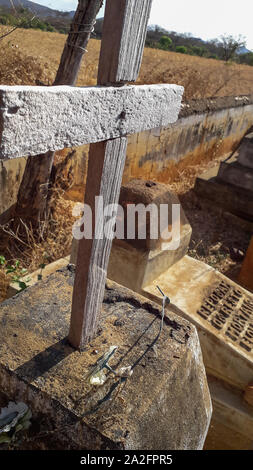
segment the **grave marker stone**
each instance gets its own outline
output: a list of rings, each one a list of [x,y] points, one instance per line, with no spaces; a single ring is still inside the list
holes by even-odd
[[[205,364],[208,372],[231,385],[235,388],[243,391],[253,378],[253,298],[252,294],[235,283],[219,272],[204,263],[187,256],[162,274],[142,290],[147,296],[157,301],[156,287],[157,283],[164,291],[168,291],[173,305],[180,309],[182,314],[198,328]]]
[[[162,273],[179,260],[187,253],[192,231],[191,227],[180,204],[178,197],[169,191],[167,185],[144,180],[136,179],[122,185],[120,193],[119,203],[124,213],[124,218],[120,212],[117,219],[117,224],[124,235],[124,239],[119,239],[115,238],[113,242],[107,274],[108,278],[137,292],[142,292],[143,288],[148,285]],[[127,232],[130,221],[130,216],[128,219],[128,209],[130,203],[136,212],[135,223],[135,235],[134,239],[129,238]],[[172,234],[173,207],[180,207],[179,219],[179,230]],[[72,244],[72,248],[70,262],[76,265],[79,241],[74,238]],[[173,240],[174,245],[173,249],[163,249],[164,241],[162,237],[163,230],[168,231],[169,238],[167,242]],[[166,214],[164,218],[164,222],[161,221],[161,206],[166,207]],[[144,228],[143,235],[144,239],[138,238],[138,233],[140,228]],[[157,227],[157,231],[156,238],[152,238],[152,227]],[[154,213],[150,212],[151,207],[155,208]],[[142,212],[141,207],[147,208]],[[160,227],[164,223],[163,229]],[[176,220],[178,223],[178,214]]]

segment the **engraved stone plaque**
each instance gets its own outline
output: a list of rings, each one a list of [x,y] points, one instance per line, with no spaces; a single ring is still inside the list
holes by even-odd
[[[207,373],[228,383],[237,389],[244,391],[248,384],[253,383],[253,295],[248,291],[206,264],[187,256],[185,257],[169,269],[143,290],[145,295],[157,301],[162,301],[156,286],[159,285],[163,292],[171,298],[171,304],[178,313],[189,320],[197,327],[201,344],[202,351]]]
[[[219,331],[221,331],[235,343],[239,347],[249,352],[253,352],[253,300],[245,294],[243,290],[238,287],[231,286],[227,281],[221,281],[217,287],[212,292],[204,301],[200,308],[197,310],[197,314],[203,318]]]

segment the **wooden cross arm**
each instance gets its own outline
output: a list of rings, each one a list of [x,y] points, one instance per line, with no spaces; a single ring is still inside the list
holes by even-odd
[[[111,87],[86,87],[76,88],[68,86],[44,87],[14,86],[0,86],[0,159],[13,158],[42,154],[50,150],[59,150],[63,148],[98,142],[120,137],[150,129],[167,125],[177,121],[184,89],[180,86],[165,84],[163,85],[155,85]]]

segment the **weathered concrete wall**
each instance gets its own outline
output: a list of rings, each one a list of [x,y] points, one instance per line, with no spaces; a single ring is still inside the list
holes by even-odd
[[[176,123],[164,128],[149,130],[129,137],[128,144],[127,159],[123,179],[124,184],[133,178],[152,179],[162,182],[172,182],[174,175],[178,173],[178,167],[183,170],[186,164],[195,164],[201,160],[228,154],[236,148],[243,137],[253,124],[253,104],[249,104],[214,110],[201,110],[200,114],[194,110],[194,114],[187,115],[186,111],[182,111],[179,119]],[[73,192],[73,198],[80,199],[79,186],[83,187],[86,176],[88,153],[88,145],[75,149],[72,161],[68,161],[68,165],[72,172],[75,185]]]
[[[153,179],[162,182],[172,182],[174,175],[178,173],[178,169],[183,170],[186,164],[195,164],[204,158],[208,159],[231,152],[239,143],[242,138],[253,124],[253,97],[243,97],[233,98],[226,98],[201,101],[197,100],[189,104],[184,104],[177,122],[165,128],[156,129],[140,133],[129,137],[129,141],[127,157],[123,180],[124,184],[133,178]],[[64,176],[68,180],[73,181],[74,185],[70,193],[71,198],[82,201],[87,168],[89,146],[85,145],[78,148],[70,149],[57,152],[56,163],[60,177]],[[24,158],[1,163],[0,169],[0,214],[6,211],[15,201],[22,170],[24,165]]]
[[[196,162],[204,158],[211,158],[214,154],[216,156],[228,153],[236,147],[247,130],[253,125],[253,105],[243,107],[221,110],[209,113],[199,114],[181,118],[174,124],[162,129],[158,129],[129,137],[128,159],[125,170],[125,178],[139,177],[147,179],[157,179],[164,182],[173,179],[173,167],[186,158]]]

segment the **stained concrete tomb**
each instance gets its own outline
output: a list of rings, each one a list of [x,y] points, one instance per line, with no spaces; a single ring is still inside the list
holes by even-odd
[[[124,216],[122,221],[120,212],[116,220],[119,225],[119,231],[123,234],[123,239],[115,238],[113,242],[107,274],[108,278],[137,292],[142,292],[143,287],[149,284],[161,274],[183,257],[187,252],[192,232],[191,227],[184,213],[177,196],[170,192],[167,185],[157,182],[134,179],[127,183],[122,185],[120,194],[119,203],[124,211]],[[162,246],[164,242],[162,236],[165,229],[169,234],[172,229],[172,217],[173,205],[179,207],[180,227],[177,235],[179,239],[173,241],[178,245],[176,249],[170,250],[164,250]],[[129,219],[127,210],[130,204],[135,206],[136,210],[139,204],[148,211],[141,210],[136,218],[134,239],[130,239],[127,235],[127,230]],[[71,263],[76,264],[77,256],[78,241],[73,239],[71,258]],[[153,224],[158,224],[157,238],[153,238],[151,233]],[[161,218],[160,205],[162,204],[166,205],[166,217]],[[146,236],[142,239],[137,238],[139,230],[144,228],[143,232]],[[151,205],[157,209],[153,213],[148,210]]]
[[[156,350],[150,350],[136,366],[131,377],[122,383],[110,373],[102,387],[93,387],[85,377],[99,357],[115,344],[118,348],[110,364],[114,368],[132,365],[143,353],[156,336],[160,327],[161,310],[158,305],[112,282],[108,282],[103,305],[99,332],[82,354],[69,345],[66,339],[69,325],[74,274],[70,266],[50,276],[39,284],[29,288],[0,306],[0,389],[11,399],[24,401],[31,407],[34,419],[41,430],[55,430],[51,447],[47,437],[33,441],[36,449],[46,445],[50,448],[83,449],[138,449],[145,450],[202,449],[210,423],[212,408],[196,327],[168,310],[161,335],[156,344]]]

